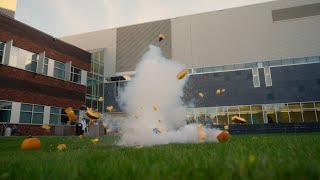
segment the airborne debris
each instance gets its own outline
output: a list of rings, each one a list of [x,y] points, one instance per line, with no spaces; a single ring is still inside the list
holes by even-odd
[[[58,151],[61,151],[67,148],[66,145],[67,144],[58,144],[57,147]]]
[[[161,42],[164,38],[165,40],[165,35],[163,34],[159,34],[159,38],[158,41]]]
[[[198,93],[199,96],[203,98],[204,96],[204,94],[200,92],[201,93]]]
[[[99,97],[98,101],[101,102],[103,102],[104,98],[103,100],[103,97]]]
[[[72,108],[73,107],[69,107],[64,110],[69,118],[70,121],[74,122],[78,119],[77,118]]]
[[[113,110],[113,106],[111,105],[112,106],[107,106],[106,109],[111,112]]]
[[[188,73],[188,69],[184,69],[179,73],[178,72],[177,77],[179,80],[185,77],[185,75],[189,74]]]

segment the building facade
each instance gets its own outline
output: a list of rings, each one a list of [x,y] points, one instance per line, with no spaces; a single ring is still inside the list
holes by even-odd
[[[91,55],[90,53],[35,29],[9,17],[4,15],[0,15],[0,77],[1,81],[0,86],[0,122],[15,124],[21,129],[23,134],[32,133],[37,134],[42,134],[40,126],[44,124],[56,125],[69,124],[68,119],[64,111],[65,108],[72,107],[78,115],[85,102],[85,98],[87,81],[87,72],[90,71]],[[53,128],[50,133],[55,133]]]
[[[129,76],[134,76],[134,71],[142,56],[148,49],[148,45],[152,44],[160,47],[165,57],[185,64],[189,69],[189,80],[185,88],[185,95],[183,99],[185,103],[194,102],[194,107],[189,109],[186,119],[190,121],[204,121],[205,117],[210,117],[214,124],[230,124],[232,116],[237,115],[246,119],[252,124],[274,122],[280,123],[301,122],[320,122],[320,75],[318,71],[320,67],[320,4],[318,0],[304,0],[298,1],[284,0],[264,3],[241,7],[158,21],[77,35],[61,38],[64,40],[85,49],[92,47],[106,49],[105,58],[105,74],[107,82],[104,88],[104,106],[113,105],[117,111],[122,111],[117,102],[118,92],[124,87]],[[159,34],[165,34],[166,38],[159,43],[158,38]],[[198,92],[205,93],[205,98],[198,97]]]

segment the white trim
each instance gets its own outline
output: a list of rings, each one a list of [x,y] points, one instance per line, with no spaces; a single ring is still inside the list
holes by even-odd
[[[50,114],[50,106],[44,106],[43,119],[43,124],[49,124]]]
[[[10,123],[19,123],[20,115],[21,103],[17,102],[12,102],[12,106],[11,113]]]
[[[54,60],[53,60],[49,58],[48,59],[48,74],[47,75],[51,77],[53,77],[54,71]]]
[[[13,41],[12,39],[10,40],[9,41],[5,43],[5,47],[3,53],[3,59],[2,64],[7,65],[9,65],[10,57],[11,53],[11,49],[13,45]]]
[[[84,70],[81,70],[81,85],[87,86],[87,74],[88,72]]]

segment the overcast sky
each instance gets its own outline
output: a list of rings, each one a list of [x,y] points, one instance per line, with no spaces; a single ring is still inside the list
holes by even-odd
[[[51,35],[58,37],[98,30],[114,28],[129,25],[158,20],[211,11],[246,5],[265,2],[270,0],[18,0],[16,13],[15,17],[16,19],[34,27]]]

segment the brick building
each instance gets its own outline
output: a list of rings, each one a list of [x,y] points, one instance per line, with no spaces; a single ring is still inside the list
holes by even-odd
[[[16,124],[24,136],[30,133],[34,135],[44,134],[40,126],[44,124],[56,125],[61,124],[69,124],[67,116],[64,112],[64,108],[71,107],[78,113],[85,101],[87,78],[87,72],[90,71],[91,55],[90,53],[60,40],[9,17],[5,15],[0,15],[0,114],[0,123],[7,123]],[[54,127],[50,130],[52,131],[46,134],[54,134]]]

